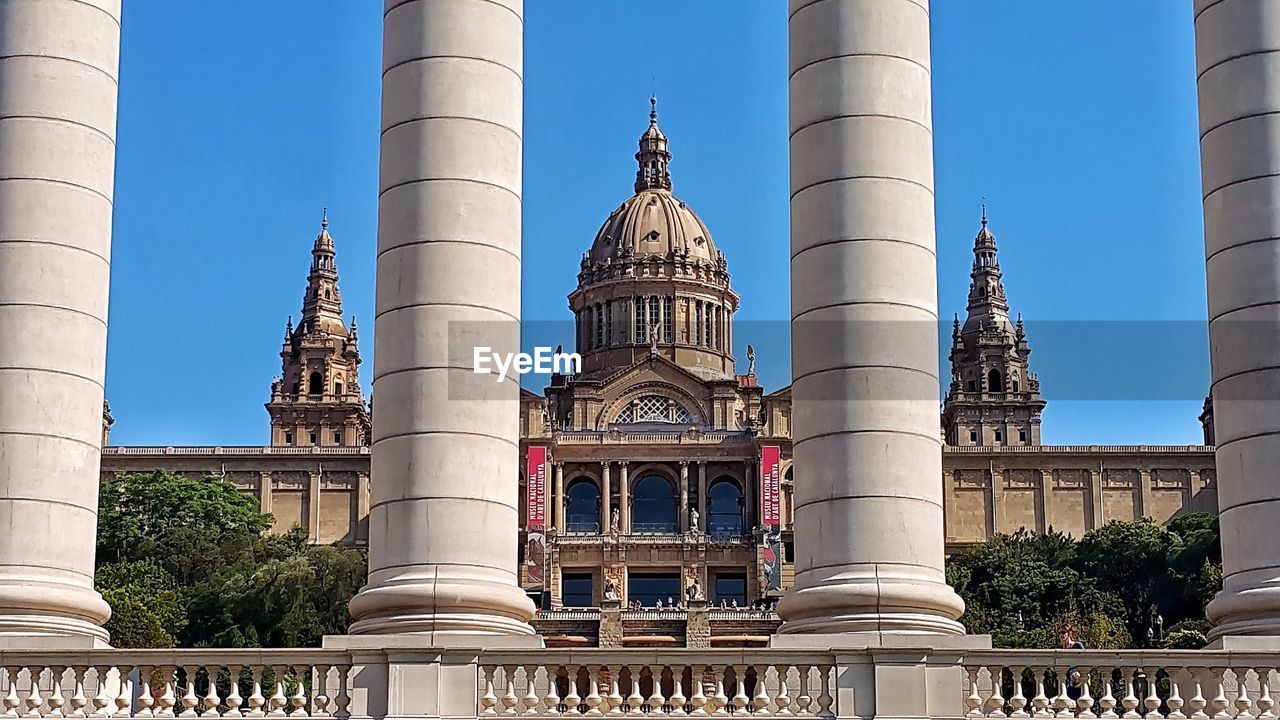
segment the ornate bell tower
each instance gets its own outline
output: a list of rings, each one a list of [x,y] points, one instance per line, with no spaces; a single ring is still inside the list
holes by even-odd
[[[360,361],[354,316],[349,329],[343,322],[333,239],[329,233],[326,211],[312,249],[312,258],[300,324],[294,329],[291,317],[286,326],[282,350],[282,376],[273,380],[271,401],[265,405],[271,417],[271,445],[276,446],[356,446],[368,444],[371,426],[370,415],[359,386],[358,369]]]
[[[989,229],[984,204],[980,230],[975,241],[966,319],[962,327],[957,316],[953,326],[953,345],[950,355],[952,379],[943,410],[943,426],[947,445],[1024,446],[1041,444],[1041,414],[1046,403],[1040,398],[1038,378],[1029,371],[1030,350],[1020,315],[1015,324],[1010,321],[1008,304],[1001,278],[995,237]]]

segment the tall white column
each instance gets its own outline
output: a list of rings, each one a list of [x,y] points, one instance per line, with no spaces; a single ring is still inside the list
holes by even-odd
[[[779,605],[783,633],[882,632],[959,634],[963,602],[944,582],[944,542],[938,402],[937,304],[930,85],[929,8],[927,0],[789,0],[793,378],[795,482],[796,584]]]
[[[1275,0],[1196,0],[1194,4],[1204,207],[1206,259],[1218,486],[1225,586],[1206,610],[1216,625],[1210,635],[1280,635],[1280,535],[1275,530],[1280,513],[1280,488],[1275,471],[1280,464],[1280,3]]]
[[[517,585],[518,378],[473,373],[473,349],[484,345],[501,354],[518,350],[520,309],[523,9],[521,0],[385,0],[382,135],[376,303],[374,391],[376,402],[371,467],[374,499],[370,515],[370,565],[368,585],[351,601],[352,634],[420,632],[530,634],[534,606]]]
[[[93,588],[104,378],[120,33],[120,0],[0,0],[0,634],[73,636],[104,641],[110,609]]]

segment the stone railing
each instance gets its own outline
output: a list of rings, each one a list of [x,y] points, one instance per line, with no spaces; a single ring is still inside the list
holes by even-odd
[[[962,454],[966,453],[981,454],[999,453],[1004,454],[1052,454],[1056,453],[1075,454],[1094,454],[1099,453],[1122,454],[1149,453],[1211,453],[1216,449],[1212,446],[1188,445],[1049,445],[1027,446],[959,446],[945,445],[943,451],[947,454]]]
[[[1280,693],[1280,653],[1251,653],[1216,651],[996,651],[967,654],[963,661],[966,678],[965,715],[971,718],[1142,718],[1146,720],[1208,720],[1276,718],[1274,697]]]
[[[781,620],[775,611],[749,608],[712,608],[709,612],[711,621],[763,620]]]
[[[349,718],[353,665],[348,653],[313,650],[223,650],[68,651],[62,652],[0,651],[0,717],[18,718],[69,717],[236,717]]]
[[[479,716],[517,715],[539,717],[619,715],[655,717],[711,716],[796,717],[836,717],[835,655],[786,652],[663,652],[619,650],[569,653],[527,652],[507,656],[486,654],[480,661]]]
[[[662,432],[598,432],[576,431],[556,431],[553,435],[558,445],[605,445],[628,444],[679,444],[710,445],[725,444],[736,440],[745,442],[752,437],[748,431]]]
[[[337,638],[342,649],[292,650],[0,650],[0,718],[201,718],[283,717],[309,719],[526,716],[549,717],[617,715],[656,717],[698,716],[916,718],[1060,718],[1150,720],[1271,720],[1277,717],[1275,698],[1280,692],[1280,651],[1047,651],[943,649],[920,647],[830,649],[777,647],[729,650],[678,648],[495,649],[427,648],[402,638]]]

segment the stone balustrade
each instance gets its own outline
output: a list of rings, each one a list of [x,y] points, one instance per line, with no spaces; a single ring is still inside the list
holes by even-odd
[[[996,651],[968,654],[963,661],[968,691],[964,701],[966,718],[1142,718],[1146,720],[1208,720],[1276,718],[1274,696],[1280,693],[1280,653],[1249,653],[1202,651]]]
[[[619,715],[657,717],[712,716],[797,717],[836,717],[835,655],[783,653],[663,653],[624,651],[609,653],[597,652],[509,655],[482,659],[479,716],[518,715],[541,717]]]
[[[296,718],[476,717],[683,716],[995,718],[1124,718],[1128,720],[1269,720],[1277,717],[1275,699],[1280,693],[1280,651],[1073,651],[934,649],[928,647],[696,649],[664,648],[485,649],[404,647],[394,642],[341,649],[59,650],[0,650],[0,718],[193,718],[287,717]],[[1062,681],[1079,672],[1078,684]]]

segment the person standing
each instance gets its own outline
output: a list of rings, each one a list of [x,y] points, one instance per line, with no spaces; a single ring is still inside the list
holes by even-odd
[[[1079,650],[1085,649],[1084,644],[1077,639],[1075,629],[1067,623],[1060,628],[1059,638],[1062,649]],[[1070,667],[1067,672],[1067,696],[1074,701],[1078,700],[1082,694],[1081,687],[1081,674],[1076,667]]]

